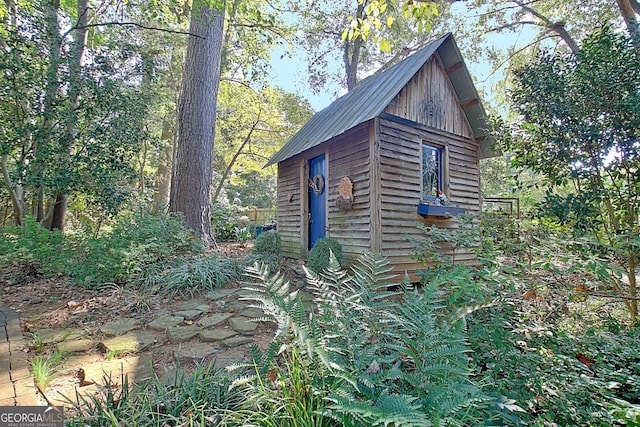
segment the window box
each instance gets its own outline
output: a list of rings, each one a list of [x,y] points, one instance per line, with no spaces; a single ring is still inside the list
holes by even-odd
[[[465,208],[454,206],[449,206],[435,205],[424,203],[418,203],[418,213],[424,216],[449,217],[456,216],[466,212]]]

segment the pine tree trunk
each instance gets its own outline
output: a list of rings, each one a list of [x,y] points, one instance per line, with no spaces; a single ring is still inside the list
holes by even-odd
[[[210,214],[211,204],[212,161],[213,155],[215,112],[220,72],[224,17],[225,0],[196,0],[193,6],[185,64],[180,99],[178,109],[178,145],[176,155],[175,171],[172,183],[169,211],[182,213],[188,226],[193,229],[195,235],[203,240],[207,246],[215,246],[215,241],[212,235]]]

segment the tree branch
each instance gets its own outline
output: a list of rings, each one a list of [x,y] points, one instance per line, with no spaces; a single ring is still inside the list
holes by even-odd
[[[488,75],[490,76],[492,75],[503,66],[508,63],[509,63],[512,58],[519,53],[538,43],[543,40],[550,38],[557,37],[553,35],[542,36],[537,38],[533,41],[515,51],[510,55],[506,59],[496,66],[492,72]]]
[[[154,27],[134,22],[118,22],[113,21],[109,22],[106,22],[91,24],[84,26],[77,26],[73,27],[63,34],[63,38],[69,35],[72,31],[94,27],[113,26],[132,26],[148,30],[159,31],[168,33],[175,34],[187,35],[204,39],[202,36],[185,31],[173,30],[162,28]]]
[[[534,9],[527,5],[533,2],[527,3],[523,2],[519,0],[512,0],[515,4],[519,5],[522,9],[530,13],[542,21],[548,29],[552,30],[558,34],[572,51],[572,52],[576,53],[579,49],[577,44],[569,34],[566,30],[563,22],[554,23],[547,17],[543,15]]]

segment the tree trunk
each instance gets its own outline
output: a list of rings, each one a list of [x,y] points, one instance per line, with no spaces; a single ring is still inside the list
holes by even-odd
[[[541,20],[544,26],[548,29],[555,32],[574,53],[579,52],[579,47],[575,40],[570,35],[567,31],[563,22],[553,22],[547,17],[541,14],[536,10],[529,6],[527,6],[534,2],[525,2],[517,0],[511,0],[516,4],[529,13]]]
[[[171,183],[173,156],[173,140],[174,136],[171,130],[171,124],[168,120],[164,119],[161,137],[161,143],[158,167],[155,182],[155,189],[153,199],[153,206],[156,211],[165,212],[169,203],[170,187]]]
[[[89,11],[88,0],[78,0],[77,7],[78,18],[74,34],[74,40],[69,67],[70,78],[68,95],[69,103],[69,115],[66,132],[64,149],[60,154],[67,163],[70,162],[69,157],[78,132],[76,127],[75,112],[79,104],[81,85],[81,71],[85,49],[87,36],[87,26],[89,19]],[[63,190],[56,190],[56,201],[53,208],[51,225],[51,229],[58,229],[63,231],[68,205],[68,194],[64,194]]]
[[[232,158],[221,177],[219,182],[214,193],[213,200],[218,200],[218,196],[219,197],[225,182],[230,174],[233,167],[240,156],[244,148],[251,140],[252,135],[257,126],[260,121],[260,117],[259,116],[253,124],[249,132]]]
[[[61,192],[57,191],[55,200],[51,215],[51,221],[49,227],[50,231],[56,229],[64,232],[65,221],[66,217],[68,202],[68,195]]]
[[[222,48],[225,0],[196,0],[193,5],[185,63],[180,99],[178,109],[178,143],[175,168],[172,184],[169,211],[182,213],[188,226],[193,230],[196,236],[202,239],[207,246],[216,246],[211,230],[211,191],[214,130]]]
[[[360,62],[360,53],[363,41],[360,35],[359,36],[350,41],[348,39],[344,41],[343,62],[344,60],[347,89],[349,92],[356,87],[358,83],[357,75],[359,60]],[[365,5],[364,3],[358,5],[356,13],[356,19],[362,19],[364,15]]]
[[[13,185],[8,170],[8,155],[3,155],[0,161],[0,168],[5,186],[9,193],[14,213],[14,221],[16,225],[23,225],[24,215],[24,193],[22,187],[19,185]]]
[[[630,0],[616,0],[621,13],[633,42],[636,48],[640,50],[640,27],[636,13],[640,14],[640,7],[636,1]]]

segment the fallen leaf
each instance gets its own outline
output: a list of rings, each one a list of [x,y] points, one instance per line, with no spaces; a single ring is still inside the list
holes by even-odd
[[[582,363],[586,365],[587,367],[591,368],[591,366],[593,363],[591,359],[584,354],[582,353],[578,353],[577,355],[576,353],[576,358]]]
[[[79,382],[79,386],[82,387],[94,384],[94,383],[95,382],[86,380],[85,376],[86,376],[85,372],[83,368],[80,368],[77,373],[77,375]]]
[[[523,298],[525,300],[531,300],[535,298],[536,296],[536,292],[534,288],[530,289],[524,293]]]

